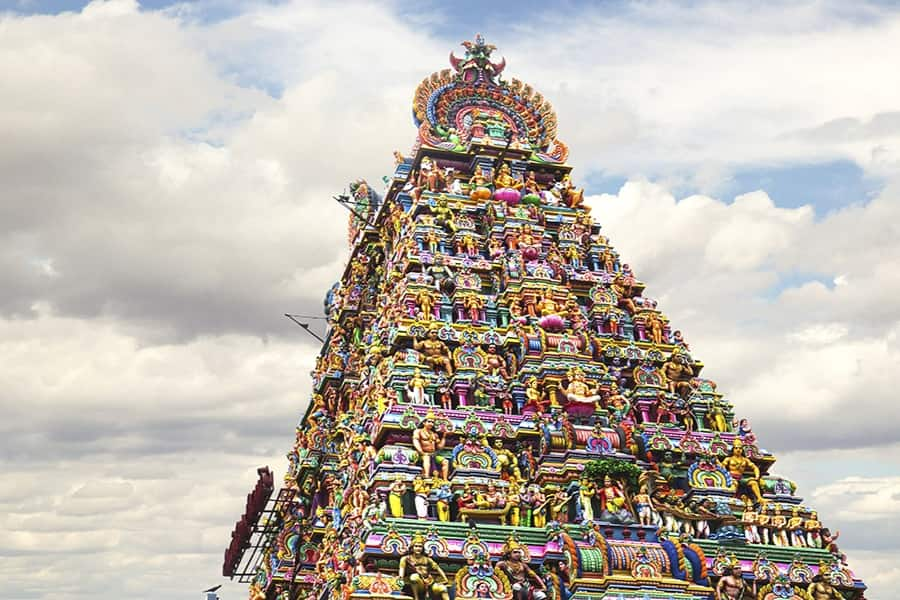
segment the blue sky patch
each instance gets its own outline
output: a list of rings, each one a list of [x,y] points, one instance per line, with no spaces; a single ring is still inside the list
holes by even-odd
[[[774,167],[758,167],[736,171],[720,194],[725,198],[759,190],[764,190],[778,207],[793,208],[808,204],[814,207],[818,219],[830,212],[852,204],[866,204],[880,192],[884,185],[883,181],[866,175],[856,163],[848,160],[839,160],[825,163]]]

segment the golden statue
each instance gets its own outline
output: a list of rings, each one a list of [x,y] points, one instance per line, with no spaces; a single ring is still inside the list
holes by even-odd
[[[744,455],[743,442],[739,439],[735,439],[732,450],[732,454],[721,461],[721,465],[728,471],[733,479],[737,484],[739,493],[742,487],[747,489],[753,494],[753,498],[762,505],[765,505],[766,501],[762,496],[760,489],[760,472],[757,466],[748,458]]]
[[[653,312],[650,312],[645,315],[645,332],[650,342],[656,345],[659,345],[663,343],[663,323],[658,314]]]
[[[536,306],[542,317],[545,316],[558,314],[560,308],[558,303],[553,299],[551,290],[546,288],[541,299]]]
[[[438,339],[438,329],[433,327],[428,333],[426,339],[414,341],[414,349],[421,352],[424,356],[424,362],[434,369],[443,368],[448,375],[452,376],[454,372],[449,349],[445,343]]]
[[[521,478],[521,473],[517,463],[517,457],[510,450],[503,448],[503,443],[501,439],[496,439],[494,442],[493,450],[496,455],[501,475],[505,477],[510,477],[517,480]]]
[[[523,187],[523,183],[514,178],[511,173],[510,168],[505,162],[499,169],[499,171],[494,178],[494,184],[496,189],[503,188],[521,189]]]
[[[812,581],[806,591],[813,600],[843,600],[844,596],[833,587],[825,578],[821,572],[812,577]]]
[[[446,433],[438,434],[434,429],[434,415],[430,410],[419,428],[415,430],[412,436],[412,443],[416,451],[420,454],[422,459],[423,473],[425,477],[431,476],[432,466],[439,468],[443,479],[448,480],[450,462],[444,457],[438,455],[438,451],[443,449],[446,444]]]
[[[449,582],[447,576],[436,562],[424,553],[424,537],[420,534],[416,534],[411,540],[409,552],[400,559],[398,573],[398,577],[404,581],[409,587],[415,600],[449,600],[448,587]]]

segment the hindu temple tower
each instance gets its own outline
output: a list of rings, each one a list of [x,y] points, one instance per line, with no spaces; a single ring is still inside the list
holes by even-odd
[[[866,586],[852,573],[829,530],[788,479],[772,474],[775,460],[707,374],[703,364],[591,216],[570,174],[567,146],[557,138],[557,117],[550,103],[527,83],[506,76],[506,62],[493,57],[495,48],[478,36],[448,68],[424,78],[412,97],[417,137],[408,157],[395,153],[396,167],[383,195],[361,180],[351,185],[350,261],[325,301],[329,329],[312,374],[312,398],[300,419],[280,490],[264,468],[226,554],[224,574],[250,583],[251,599],[329,599],[676,600],[723,598],[862,600]]]

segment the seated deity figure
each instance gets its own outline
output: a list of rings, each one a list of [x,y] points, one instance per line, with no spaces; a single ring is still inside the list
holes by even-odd
[[[476,171],[470,179],[469,184],[470,198],[475,201],[486,200],[491,198],[492,193],[489,187],[490,183],[484,173],[481,169],[476,169]]]
[[[692,390],[691,380],[694,376],[694,369],[690,362],[690,357],[682,352],[673,351],[668,359],[663,366],[663,372],[665,376],[666,384],[670,393],[676,393],[683,398],[687,398]]]
[[[476,494],[475,504],[478,509],[486,509],[503,508],[506,504],[506,495],[492,483],[489,483],[485,492]]]
[[[607,521],[615,523],[629,524],[634,522],[634,517],[627,505],[627,500],[625,494],[619,486],[607,475],[604,479],[604,485],[598,492],[601,508],[601,520]]]
[[[521,233],[516,238],[516,246],[522,252],[523,256],[526,260],[535,260],[540,256],[542,240],[540,235],[536,234],[530,224],[525,224],[522,229]]]
[[[729,472],[732,478],[738,485],[738,494],[749,492],[752,499],[764,505],[766,502],[761,493],[760,484],[760,472],[758,467],[748,458],[744,454],[744,443],[739,439],[735,439],[732,450],[732,454],[721,461],[721,465]]]
[[[529,171],[524,182],[523,187],[526,193],[535,194],[539,194],[542,190],[541,186],[537,181],[535,176],[535,172],[533,171]]]
[[[531,569],[524,559],[524,550],[520,543],[510,537],[503,548],[503,557],[494,567],[504,573],[511,584],[512,592],[512,600],[545,600],[547,596],[545,583],[539,575]]]
[[[512,176],[509,165],[505,163],[499,167],[498,174],[494,177],[494,185],[496,189],[505,188],[514,189],[518,190],[523,188],[523,183]]]
[[[409,586],[414,600],[449,600],[448,588],[449,581],[445,573],[436,562],[425,554],[424,546],[425,540],[421,534],[416,534],[412,539],[408,553],[400,558],[398,573],[399,578]]]
[[[587,382],[584,373],[581,369],[576,367],[569,372],[569,384],[562,389],[567,399],[571,402],[575,403],[596,404],[600,399],[599,390],[595,387],[591,387]]]

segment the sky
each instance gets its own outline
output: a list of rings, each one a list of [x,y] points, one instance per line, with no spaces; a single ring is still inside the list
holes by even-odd
[[[2,599],[199,598],[199,591],[221,582],[222,554],[260,465],[270,465],[281,478],[297,420],[307,401],[316,343],[282,316],[286,312],[314,314],[346,261],[346,214],[329,198],[360,176],[376,182],[393,167],[392,150],[407,152],[416,137],[409,106],[420,79],[447,66],[448,52],[479,31],[508,59],[507,73],[531,83],[554,103],[576,181],[585,185],[597,220],[698,357],[765,446],[780,458],[774,470],[797,481],[799,492],[841,536],[840,545],[877,600],[900,600],[900,405],[895,401],[900,361],[900,164],[900,9],[893,3],[827,1],[776,3],[666,2],[539,3],[415,2],[227,2],[0,0],[0,411],[0,578]],[[245,597],[243,586],[226,584],[222,599]]]

